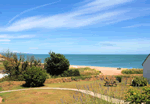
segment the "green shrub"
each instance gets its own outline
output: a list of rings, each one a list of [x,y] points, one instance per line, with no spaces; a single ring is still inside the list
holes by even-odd
[[[120,83],[122,80],[122,76],[114,76],[116,77],[116,81],[117,79]]]
[[[144,93],[143,91],[144,97],[146,94],[145,101],[146,103],[149,104],[150,104],[150,87],[147,86],[143,88]]]
[[[45,59],[45,63],[44,66],[47,71],[47,73],[48,73],[53,76],[56,75],[60,75],[66,70],[68,70],[70,65],[68,59],[66,59],[64,55],[60,54],[55,54],[54,52],[50,53],[52,52],[49,52],[50,57],[49,57]]]
[[[31,68],[27,69],[28,70],[24,73],[25,83],[26,81],[25,86],[30,87],[35,87],[42,86],[46,79],[47,75],[46,71],[41,69],[42,68],[38,67],[32,66]]]
[[[141,103],[146,101],[146,97],[147,98],[145,94],[140,92],[140,91],[136,89],[130,88],[127,92],[125,96],[125,99],[126,101],[130,101],[131,104],[135,103],[136,104],[141,104]]]
[[[61,77],[66,77],[71,76],[68,70],[64,71],[61,75]]]
[[[131,85],[134,86],[147,86],[148,82],[148,80],[146,78],[142,77],[135,77],[133,80]]]
[[[74,69],[76,70],[72,71],[72,76],[80,76],[80,73],[78,69]]]
[[[49,73],[47,73],[46,79],[50,79],[51,77]]]
[[[124,69],[126,70],[122,70],[121,73],[124,74],[143,74],[143,69]]]
[[[65,77],[74,76],[80,76],[80,73],[78,69],[74,69],[76,70],[68,70],[64,71],[61,75],[61,77]]]
[[[93,78],[90,76],[74,76],[76,77],[71,77],[71,79],[76,81],[79,80],[83,80]]]

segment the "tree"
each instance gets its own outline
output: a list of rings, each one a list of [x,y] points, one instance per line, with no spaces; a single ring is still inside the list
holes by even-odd
[[[49,52],[50,57],[46,58],[45,61],[44,66],[47,72],[48,73],[53,76],[56,75],[61,75],[64,71],[69,69],[70,64],[68,60],[69,59],[66,59],[64,55],[60,54],[56,54],[53,52]]]

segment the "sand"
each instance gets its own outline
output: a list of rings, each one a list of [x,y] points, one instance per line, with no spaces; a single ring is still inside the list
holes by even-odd
[[[70,69],[71,67],[76,68],[82,68],[89,67],[93,69],[93,68],[97,70],[102,71],[100,72],[104,74],[102,75],[122,75],[121,71],[124,69],[128,69],[126,68],[121,68],[121,70],[117,70],[117,68],[111,67],[104,67],[90,66],[84,66],[74,65],[70,65]]]
[[[2,103],[2,99],[4,98],[0,97],[0,103]]]

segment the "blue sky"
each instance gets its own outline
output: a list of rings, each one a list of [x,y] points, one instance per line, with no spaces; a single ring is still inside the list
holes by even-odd
[[[19,0],[1,0],[0,3],[0,51],[2,52],[9,49],[13,52],[17,52],[39,54],[47,54],[50,50],[57,53],[66,54],[149,54],[150,52],[150,0],[82,0],[44,0],[27,0],[23,1]]]

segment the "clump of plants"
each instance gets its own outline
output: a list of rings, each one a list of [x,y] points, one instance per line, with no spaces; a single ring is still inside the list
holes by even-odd
[[[28,70],[24,73],[24,77],[25,81],[26,82],[24,86],[31,87],[35,87],[42,86],[46,79],[47,75],[46,70],[41,69],[43,68],[32,66],[31,68],[27,69]]]
[[[133,80],[131,85],[134,86],[147,86],[148,82],[148,80],[146,78],[142,77],[135,77]]]
[[[6,69],[6,73],[9,73],[9,80],[18,81],[23,81],[25,80],[23,76],[23,74],[27,69],[29,67],[36,66],[40,66],[41,60],[37,59],[39,60],[36,60],[33,55],[31,58],[27,57],[29,58],[25,61],[24,55],[20,55],[20,58],[18,58],[16,53],[13,53],[8,50],[3,56],[3,58],[7,59],[4,61],[3,62],[4,68]],[[31,63],[34,62],[34,64]],[[6,79],[8,79],[7,77]]]
[[[123,74],[143,74],[143,69],[125,69],[120,72]]]
[[[139,90],[135,89],[132,87],[130,87],[125,96],[125,100],[128,101],[130,101],[131,104],[135,103],[136,104],[140,104],[144,102],[146,102],[146,104],[149,104],[150,102],[150,88],[147,86],[145,86],[142,91],[141,93]]]
[[[76,81],[81,80],[89,79],[93,77],[90,76],[75,76],[71,77],[71,79]]]
[[[116,79],[117,78],[111,77],[106,77],[105,79],[104,77],[105,84],[104,82],[104,86],[117,86]]]
[[[64,71],[61,75],[61,77],[65,77],[74,76],[80,76],[80,73],[78,69],[74,69],[76,70],[68,70]]]
[[[69,60],[68,62],[68,58],[67,60],[64,55],[60,54],[57,54],[53,52],[49,52],[50,57],[46,58],[45,61],[44,66],[47,72],[48,73],[53,76],[56,75],[57,75],[57,76],[62,74],[63,72],[68,70],[70,65]]]

